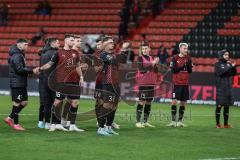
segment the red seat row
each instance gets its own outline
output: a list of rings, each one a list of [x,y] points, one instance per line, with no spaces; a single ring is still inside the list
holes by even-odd
[[[190,29],[170,29],[154,28],[146,28],[143,32],[143,33],[150,34],[161,34],[165,35],[163,34],[168,35],[184,35],[189,33],[190,31]]]
[[[230,23],[225,23],[225,28],[228,29],[240,29],[240,22],[235,22],[237,23],[228,22]]]
[[[80,3],[78,2],[83,3],[110,3],[114,1],[112,0],[69,0],[65,1],[53,0],[48,0],[48,2],[53,3],[76,3],[76,2]],[[40,1],[38,0],[16,0],[18,1],[14,0],[2,0],[2,2],[11,3],[37,3]],[[122,3],[125,1],[123,0],[113,0],[117,3]]]
[[[55,9],[51,12],[54,14],[73,14],[77,15],[77,14],[94,15],[99,15],[114,14],[116,14],[114,15],[119,14],[120,10],[108,9]],[[9,10],[9,14],[33,14],[35,9],[33,8],[27,8],[29,9],[25,8],[27,9],[11,9]]]
[[[45,20],[54,21],[52,20],[61,21],[120,21],[120,17],[117,15],[59,15],[53,14],[50,16],[42,16],[30,14],[31,15],[10,15],[9,18],[11,20],[31,20],[33,21]]]
[[[198,66],[194,66],[193,69],[194,72],[214,72],[214,67],[213,66],[209,66],[197,65]]]
[[[192,60],[193,64],[198,65],[213,65],[219,60],[216,58],[192,58]]]
[[[233,22],[238,22],[239,24],[240,20],[240,17],[238,16],[233,16],[231,20]]]
[[[194,22],[203,20],[204,16],[197,15],[196,17],[196,15],[192,16],[184,15],[158,15],[160,16],[156,17],[155,21],[159,21],[163,22],[161,21],[168,22],[173,22],[171,21],[176,22]]]
[[[211,10],[207,9],[165,9],[163,12],[163,14],[174,15],[180,15],[178,14],[187,15],[204,15],[209,14]]]
[[[181,3],[183,2],[175,3],[174,4],[170,6],[170,8],[177,9],[190,9],[188,8],[195,9],[202,9],[202,8],[206,9],[210,9],[216,7],[218,3],[209,1],[209,3],[206,3],[202,2],[204,3],[198,2],[193,3],[195,2],[189,2]]]
[[[88,33],[95,34],[99,33],[102,31],[103,31],[107,34],[114,35],[117,33],[118,33],[118,28],[107,28],[99,27],[91,28],[69,27],[47,27],[45,28],[44,28],[47,33],[62,34],[68,33],[85,34],[90,34]],[[0,27],[0,32],[11,33],[11,32],[18,33],[35,33],[39,32],[39,27]]]
[[[161,41],[163,42],[157,41],[159,42],[150,42],[150,47],[153,49],[157,49],[162,45],[166,48],[171,48],[177,43],[173,42],[169,42]],[[133,48],[137,48],[138,49],[140,47],[141,41],[133,41],[132,44]]]
[[[238,29],[220,29],[216,32],[220,35],[225,36],[229,35],[227,36],[240,36],[240,28]]]
[[[26,26],[33,27],[31,26],[38,27],[42,27],[40,26],[49,27],[99,27],[108,28],[117,27],[119,26],[119,22],[107,22],[89,21],[82,21],[78,22],[72,21],[69,22],[65,21],[61,22],[63,21],[11,21],[7,24],[13,26]]]
[[[163,41],[170,42],[177,42],[181,40],[182,38],[182,36],[176,35],[147,35],[146,39],[147,37],[148,41],[152,42],[150,41],[158,41],[165,42]],[[134,38],[134,40],[139,41],[143,40],[142,39],[142,36],[138,35],[137,34]]]
[[[162,22],[154,21],[150,23],[149,26],[150,27],[154,27],[154,28],[158,27],[165,28],[189,28],[189,27],[191,28],[196,27],[197,23],[195,22]]]
[[[97,9],[101,8],[106,9],[106,8],[113,9],[118,9],[122,7],[122,3],[114,3],[116,2],[110,3],[84,3],[78,2],[76,3],[50,3],[53,9]],[[38,4],[36,3],[10,3],[11,8],[9,9],[15,9],[32,8],[36,8]]]
[[[30,33],[1,33],[0,35],[0,39],[14,39],[23,38],[30,39],[36,34]],[[65,39],[64,38],[64,34],[46,34],[45,37],[55,37],[61,40]]]
[[[37,33],[39,31],[39,27],[13,27],[7,26],[9,27],[0,27],[0,32],[10,33],[14,33],[12,32],[17,33]]]

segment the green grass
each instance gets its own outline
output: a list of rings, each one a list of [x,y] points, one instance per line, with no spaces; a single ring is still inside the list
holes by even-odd
[[[185,128],[170,128],[165,126],[168,122],[170,109],[168,104],[153,104],[151,121],[157,128],[150,128],[138,129],[134,127],[135,106],[129,106],[124,103],[120,103],[116,118],[116,122],[121,125],[121,129],[119,130],[120,136],[106,137],[101,137],[96,134],[96,119],[86,121],[82,120],[87,117],[82,113],[78,119],[78,125],[87,130],[85,133],[71,133],[57,132],[49,133],[48,131],[39,129],[36,127],[38,119],[38,107],[39,103],[37,97],[30,97],[28,107],[22,113],[20,117],[21,122],[27,130],[24,132],[17,132],[8,127],[1,119],[0,124],[0,160],[53,160],[57,159],[82,160],[192,160],[229,157],[236,158],[240,158],[240,108],[231,108],[230,113],[230,123],[235,127],[232,129],[215,129],[214,110],[214,106],[198,105],[188,105],[186,112],[185,122],[189,126]],[[7,96],[0,96],[0,118],[3,119],[9,112],[11,108],[11,99]],[[84,112],[93,108],[95,101],[81,100],[79,112]]]

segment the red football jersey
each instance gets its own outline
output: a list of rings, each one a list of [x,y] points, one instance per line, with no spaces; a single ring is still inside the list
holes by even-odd
[[[183,69],[176,73],[173,73],[172,78],[173,84],[176,85],[188,85],[189,83],[189,71],[188,73],[187,69]],[[175,55],[172,60],[171,65],[171,66],[173,69],[177,69],[183,67],[187,62],[188,60],[189,62],[190,58],[189,56],[181,57],[179,55]]]
[[[60,49],[55,57],[55,58],[52,59],[53,62],[57,62],[56,73],[56,81],[62,83],[68,82],[69,83],[78,83],[80,79],[80,78],[76,70],[77,66],[77,65],[80,61],[79,53],[75,50],[71,49],[72,50],[68,50]]]

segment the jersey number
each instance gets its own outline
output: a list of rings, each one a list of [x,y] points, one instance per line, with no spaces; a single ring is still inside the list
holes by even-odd
[[[19,101],[22,99],[22,95],[18,95],[17,98]]]
[[[109,100],[110,102],[114,102],[115,100],[115,96],[109,96]]]

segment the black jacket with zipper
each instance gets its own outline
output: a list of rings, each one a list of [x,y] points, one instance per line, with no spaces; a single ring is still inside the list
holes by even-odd
[[[19,49],[16,45],[12,45],[9,52],[8,65],[9,63],[9,72],[10,88],[14,88],[27,87],[27,79],[29,74],[33,74],[33,69],[26,67],[25,56],[24,52]]]
[[[228,105],[233,105],[234,99],[233,101],[232,90],[232,76],[236,75],[237,73],[236,67],[229,63],[227,63],[227,61],[223,59],[220,59],[215,65],[215,76],[216,94],[216,101],[217,105],[225,105],[230,106]]]

